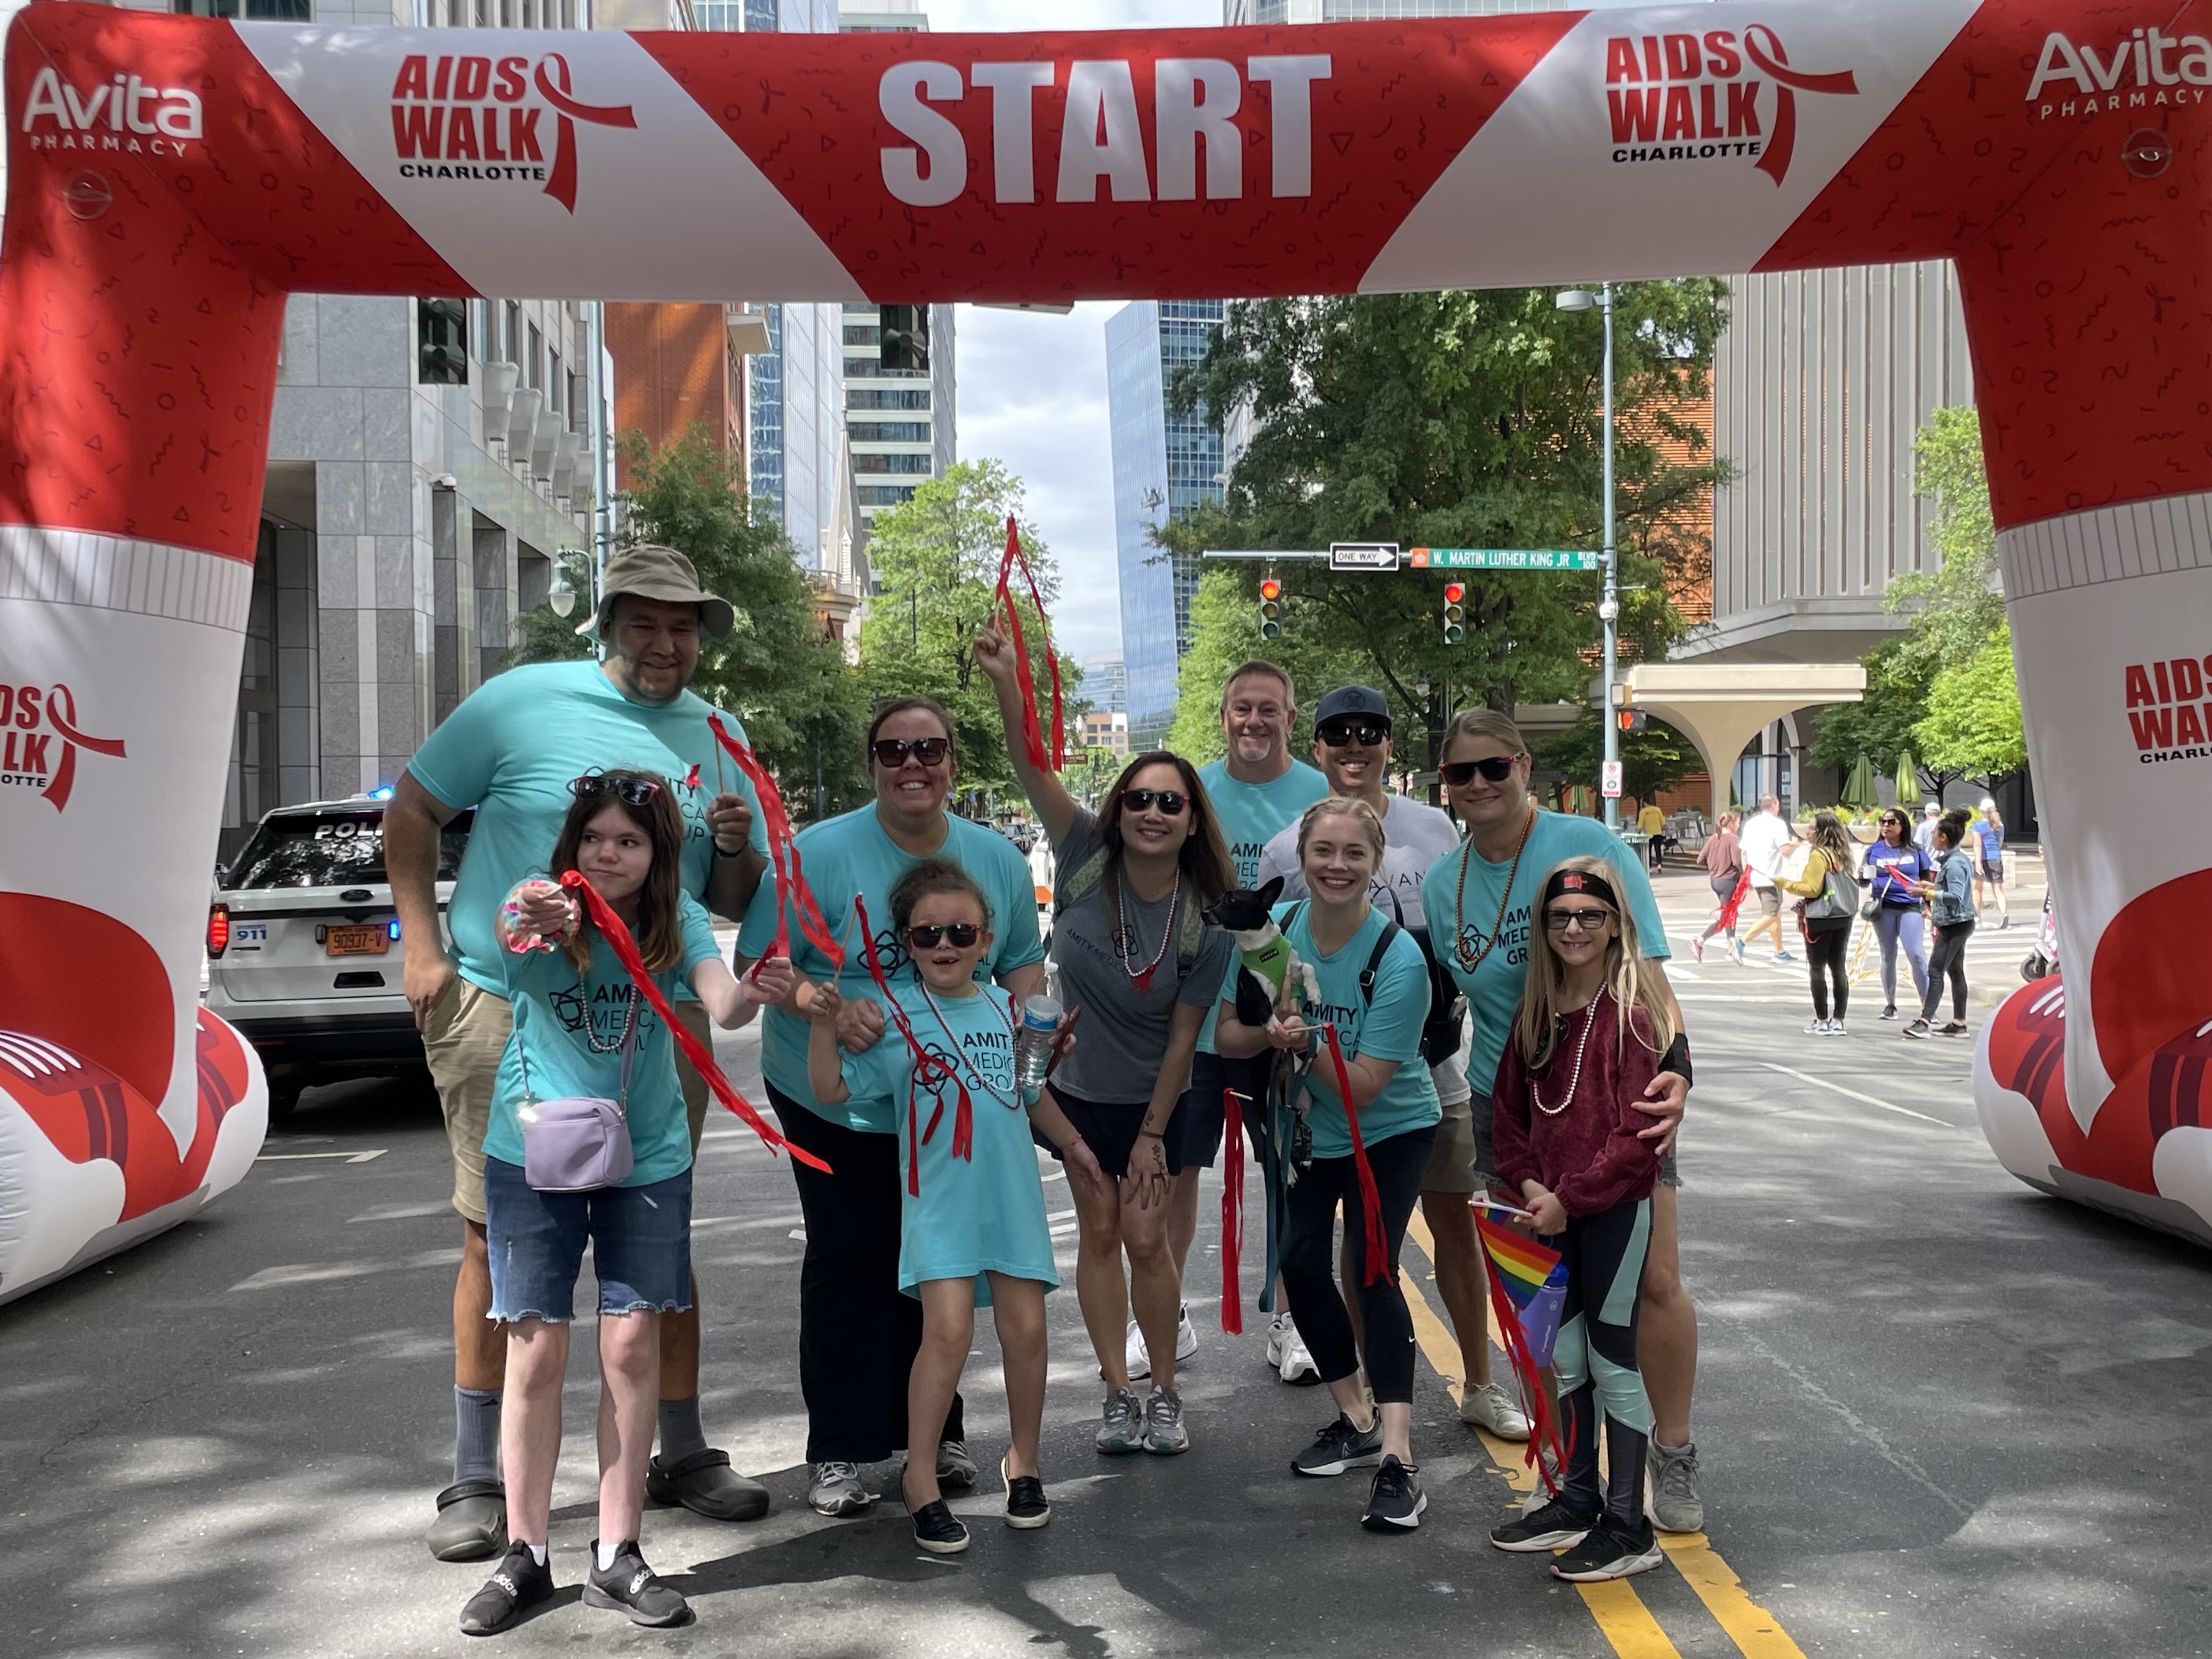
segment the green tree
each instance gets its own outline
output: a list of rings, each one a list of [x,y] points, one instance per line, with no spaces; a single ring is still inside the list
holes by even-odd
[[[2027,754],[2008,628],[2003,628],[1967,660],[1945,667],[1934,678],[1924,717],[1914,727],[1914,736],[1927,765],[1992,782],[2026,766]]]
[[[1646,802],[1705,766],[1702,757],[1689,740],[1660,720],[1650,720],[1643,732],[1620,734],[1618,755],[1623,764],[1623,793]],[[1604,730],[1597,710],[1587,708],[1574,723],[1553,738],[1533,745],[1540,767],[1563,774],[1565,783],[1596,788],[1601,777]]]
[[[1161,536],[1183,558],[1207,546],[1319,548],[1333,541],[1385,540],[1409,545],[1596,548],[1602,542],[1601,319],[1557,311],[1549,289],[1261,301],[1233,306],[1205,359],[1179,374],[1173,394],[1179,410],[1249,408],[1255,430],[1220,505],[1178,518]],[[1407,725],[1439,733],[1453,705],[1586,696],[1599,586],[1590,575],[1466,572],[1468,641],[1447,647],[1439,624],[1445,573],[1334,575],[1303,562],[1278,568],[1288,597],[1285,637],[1346,662],[1410,713]],[[1723,315],[1723,287],[1705,280],[1629,284],[1616,291],[1617,476],[1625,653],[1656,658],[1685,626],[1668,596],[1668,584],[1702,569],[1711,555],[1690,512],[1720,473],[1714,464],[1670,461],[1662,444],[1696,455],[1705,441],[1675,414],[1683,398],[1702,394]],[[1218,699],[1218,681],[1185,680],[1185,698]],[[1235,568],[1248,599],[1262,573],[1256,562]]]
[[[1024,484],[995,459],[955,464],[942,477],[921,483],[911,499],[878,515],[872,530],[868,553],[878,590],[861,631],[860,679],[880,700],[911,695],[931,696],[951,711],[958,725],[963,788],[999,793],[1013,788],[994,694],[973,660],[972,641],[981,628],[1000,619],[995,594],[1010,515],[1019,526],[1022,546],[1048,609],[1058,594],[1057,569],[1045,543],[1026,514]],[[1017,570],[1013,582],[1032,663],[1041,724],[1049,727],[1050,681],[1041,644],[1045,634]],[[1064,697],[1066,721],[1071,729],[1085,704],[1072,694]],[[1059,661],[1063,690],[1076,684],[1075,665],[1063,653]],[[1080,752],[1080,732],[1075,730],[1072,747]]]
[[[1884,593],[1885,608],[1910,618],[1901,660],[1930,679],[1942,670],[1975,659],[2005,627],[2004,601],[1997,580],[1996,544],[1978,414],[1972,406],[1938,408],[1915,436],[1915,494],[1935,504],[1930,532],[1942,562],[1937,570],[1893,578]]]

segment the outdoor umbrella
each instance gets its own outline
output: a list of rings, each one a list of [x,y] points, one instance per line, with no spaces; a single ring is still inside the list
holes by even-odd
[[[1894,775],[1894,799],[1897,805],[1906,808],[1922,793],[1917,763],[1910,749],[1901,750],[1898,757]]]
[[[1879,805],[1876,783],[1870,759],[1862,751],[1844,783],[1840,798],[1843,805],[1855,811],[1869,811]]]

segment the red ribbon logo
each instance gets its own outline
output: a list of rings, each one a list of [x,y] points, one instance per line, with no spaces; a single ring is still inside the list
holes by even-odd
[[[120,758],[126,753],[123,739],[96,738],[79,730],[73,694],[66,684],[56,684],[42,698],[36,686],[0,686],[0,771],[24,780],[45,779],[40,794],[59,811],[66,808],[73,791],[78,748]],[[60,754],[49,761],[50,750],[58,737]]]
[[[1833,94],[1856,94],[1858,91],[1852,71],[1812,75],[1789,69],[1785,49],[1771,28],[1765,24],[1753,24],[1744,32],[1745,52],[1751,62],[1777,82],[1777,112],[1771,137],[1756,166],[1780,185],[1786,175],[1794,149],[1796,121],[1795,91]]]
[[[638,126],[632,106],[597,106],[582,103],[570,96],[570,69],[564,57],[554,52],[538,61],[534,77],[537,90],[559,113],[555,161],[544,192],[559,201],[573,216],[574,212],[578,171],[574,123],[579,120],[606,126],[634,130]]]

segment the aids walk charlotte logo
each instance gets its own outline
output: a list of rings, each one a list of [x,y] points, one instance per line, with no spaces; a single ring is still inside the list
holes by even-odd
[[[33,789],[58,811],[66,809],[74,788],[79,750],[121,759],[126,752],[122,739],[92,737],[78,728],[76,701],[70,688],[59,683],[49,688],[0,683],[0,791]]]
[[[1614,164],[1626,166],[1660,162],[1747,161],[1780,186],[1794,157],[1798,96],[1856,96],[1855,73],[1848,69],[1811,73],[1792,65],[1779,34],[1765,24],[1744,29],[1607,39],[1605,76]]]
[[[2124,671],[2126,711],[2141,763],[2148,765],[2173,762],[2212,759],[2212,654],[2201,659],[2187,657],[2128,665]]]
[[[577,125],[635,130],[638,125],[633,106],[590,105],[573,97],[570,66],[562,53],[547,53],[537,58],[415,54],[404,59],[393,84],[390,115],[402,178],[431,180],[538,183],[572,216],[575,210],[579,172]]]

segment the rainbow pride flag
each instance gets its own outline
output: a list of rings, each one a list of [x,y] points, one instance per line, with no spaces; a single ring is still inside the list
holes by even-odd
[[[1474,1220],[1494,1274],[1493,1282],[1510,1303],[1530,1360],[1539,1368],[1551,1364],[1567,1287],[1567,1273],[1559,1254],[1478,1213]]]

